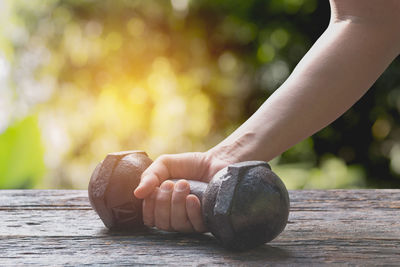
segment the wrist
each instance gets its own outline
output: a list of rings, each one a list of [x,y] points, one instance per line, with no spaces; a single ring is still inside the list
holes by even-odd
[[[252,147],[252,143],[255,139],[255,133],[251,132],[249,132],[242,134],[238,135],[233,134],[211,149],[207,152],[210,157],[217,160],[227,162],[225,163],[230,164],[254,159],[254,151],[250,148]]]

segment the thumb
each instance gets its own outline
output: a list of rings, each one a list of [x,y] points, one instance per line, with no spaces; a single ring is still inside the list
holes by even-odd
[[[143,173],[141,177],[141,182],[134,192],[135,196],[138,198],[143,199],[147,197],[164,181],[168,179],[179,179],[202,180],[207,172],[209,164],[208,165],[206,154],[199,152],[187,153],[168,155],[163,155],[156,159]]]

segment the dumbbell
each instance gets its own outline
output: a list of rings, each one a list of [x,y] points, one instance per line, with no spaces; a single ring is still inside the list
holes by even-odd
[[[290,203],[287,189],[279,177],[274,173],[266,162],[260,161],[248,161],[229,165],[216,173],[208,184],[202,182],[189,180],[191,194],[195,194],[201,201],[204,222],[210,231],[226,248],[236,250],[246,250],[271,241],[282,232],[287,223]],[[125,151],[108,154],[104,160],[97,165],[90,179],[88,190],[90,203],[101,219],[106,227],[113,230],[138,230],[144,227],[142,217],[142,200],[134,197],[133,191],[139,185],[141,174],[153,162],[144,151]]]

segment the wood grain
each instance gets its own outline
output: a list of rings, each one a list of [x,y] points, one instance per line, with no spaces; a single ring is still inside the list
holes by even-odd
[[[224,250],[210,234],[198,235],[186,235],[159,231],[152,229],[134,233],[114,233],[106,229],[89,204],[86,191],[66,190],[1,190],[0,195],[0,266],[38,265],[51,266],[102,265],[132,266],[153,265],[206,266],[220,265],[233,266],[300,265],[385,265],[400,266],[400,190],[364,190],[290,191],[291,211],[288,224],[284,232],[270,243],[250,251],[238,253]]]

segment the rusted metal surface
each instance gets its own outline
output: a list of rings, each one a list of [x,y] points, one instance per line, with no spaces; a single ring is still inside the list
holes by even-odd
[[[196,181],[189,181],[191,193],[197,195],[202,203],[202,212],[205,223],[210,232],[217,238],[224,247],[234,250],[247,250],[269,242],[281,233],[287,224],[289,209],[289,198],[287,190],[283,182],[271,169],[267,162],[261,161],[247,161],[229,165],[224,168],[213,177],[209,184]],[[120,230],[141,231],[144,226],[142,216],[142,200],[136,198],[133,194],[134,189],[138,186],[142,174],[152,161],[145,152],[137,151],[124,151],[108,154],[103,161],[98,164],[91,177],[88,188],[89,201],[107,228],[114,230]]]
[[[226,247],[235,250],[247,250],[266,243],[272,240],[282,232],[287,223],[289,211],[289,198],[287,190],[284,184],[276,174],[272,172],[270,167],[266,162],[260,161],[248,161],[230,165],[216,174],[210,182],[202,200],[204,221],[210,230],[221,242]]]

